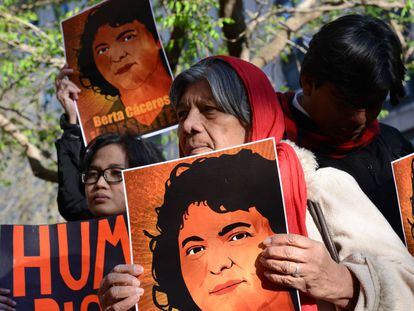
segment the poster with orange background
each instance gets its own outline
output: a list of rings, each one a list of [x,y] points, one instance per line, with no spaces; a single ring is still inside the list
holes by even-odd
[[[96,136],[109,132],[123,133],[130,132],[141,134],[156,132],[176,124],[176,115],[170,104],[169,95],[169,89],[172,82],[172,74],[162,46],[153,16],[150,0],[107,0],[63,21],[61,25],[63,34],[66,60],[69,66],[75,72],[68,78],[81,90],[77,103],[78,116],[82,131],[85,145]]]
[[[275,310],[301,310],[297,291],[285,288],[276,290],[265,281],[256,263],[261,250],[261,242],[270,235],[287,232],[283,201],[279,178],[274,140],[268,139],[261,141],[210,153],[123,171],[133,262],[144,266],[144,273],[139,278],[144,291],[138,305],[139,310],[159,310],[171,308],[175,310]]]
[[[10,298],[16,302],[15,310],[54,311],[101,311],[97,294],[101,281],[117,264],[129,263],[130,257],[129,238],[125,214],[104,218],[47,225],[0,225],[0,288],[10,289]]]
[[[412,154],[392,162],[392,166],[395,186],[396,187],[403,228],[407,247],[410,253],[414,256],[414,154]]]

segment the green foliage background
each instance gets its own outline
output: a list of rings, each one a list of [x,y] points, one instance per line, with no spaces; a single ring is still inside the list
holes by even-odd
[[[53,173],[46,179],[41,171],[36,173],[37,179],[47,180],[41,187],[52,189],[45,193],[52,210],[56,210],[55,205],[56,186],[46,186],[55,180],[53,174],[56,170],[56,160],[54,142],[60,135],[58,120],[62,111],[54,96],[54,79],[64,62],[64,55],[60,21],[73,15],[87,7],[101,1],[27,0],[3,0],[0,6],[0,196],[6,195],[11,188],[22,188],[28,192],[34,183],[39,183],[32,176],[23,179],[32,180],[23,185],[16,182],[18,174],[17,167],[29,167],[27,162],[34,150],[41,166]],[[403,42],[406,64],[410,71],[414,70],[413,54],[414,48],[411,12],[413,8],[413,0],[401,1],[339,1],[293,0],[279,6],[279,1],[253,0],[245,1],[237,0],[232,12],[238,14],[226,14],[226,6],[232,1],[226,0],[154,0],[153,5],[156,18],[168,57],[175,74],[201,58],[214,54],[230,54],[231,44],[238,45],[241,51],[236,54],[252,61],[265,69],[271,64],[270,60],[262,61],[264,54],[275,51],[274,60],[278,56],[286,62],[291,58],[293,48],[306,52],[306,46],[298,45],[296,39],[310,36],[323,24],[341,15],[356,12],[378,17],[392,24]],[[177,142],[174,133],[155,139],[159,143],[165,145]],[[277,45],[277,38],[284,34],[288,34],[288,40]],[[19,168],[20,174],[30,174],[30,169]],[[294,21],[299,21],[299,27],[290,28]],[[309,17],[309,21],[301,24],[299,20]],[[169,150],[167,156],[174,157],[174,151]],[[284,89],[284,85],[278,85],[278,89]],[[3,208],[0,204],[0,216]],[[51,220],[45,216],[45,221]]]

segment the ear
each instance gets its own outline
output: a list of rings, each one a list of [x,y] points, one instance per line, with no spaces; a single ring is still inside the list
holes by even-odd
[[[303,90],[303,94],[306,96],[310,96],[311,95],[313,90],[314,84],[313,78],[305,74],[301,74],[300,79],[301,86]]]
[[[242,124],[245,129],[245,134],[244,143],[247,143],[252,141],[252,129],[251,125],[247,124]]]

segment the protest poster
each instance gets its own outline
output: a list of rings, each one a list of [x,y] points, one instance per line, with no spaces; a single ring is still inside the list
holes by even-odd
[[[17,302],[16,310],[53,311],[72,311],[76,310],[89,311],[100,310],[97,293],[102,278],[113,269],[115,265],[129,262],[130,257],[129,240],[126,218],[126,214],[99,219],[86,221],[78,221],[49,225],[0,225],[0,288],[6,288],[11,290],[11,298]]]
[[[392,162],[392,167],[395,185],[397,194],[401,217],[405,238],[405,242],[410,253],[414,256],[414,153],[412,154]]]
[[[263,275],[263,269],[257,262],[265,238],[276,233],[287,233],[287,228],[278,170],[274,140],[268,139],[214,152],[123,171],[125,191],[131,237],[132,261],[144,267],[144,273],[139,277],[144,293],[138,304],[138,310],[301,310],[297,290],[273,286]]]
[[[69,77],[81,90],[77,103],[78,118],[80,122],[85,145],[95,137],[108,132],[124,133],[129,132],[143,134],[154,133],[167,128],[177,123],[176,115],[170,104],[169,96],[169,89],[172,82],[172,74],[160,40],[154,19],[150,0],[108,0],[89,8],[82,12],[61,22],[64,41],[66,61],[70,68],[74,69],[74,74]]]

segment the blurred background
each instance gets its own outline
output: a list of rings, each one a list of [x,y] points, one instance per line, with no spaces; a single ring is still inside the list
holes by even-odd
[[[153,10],[172,72],[176,74],[202,58],[216,54],[227,54],[243,58],[252,62],[263,69],[271,79],[275,88],[282,91],[299,89],[300,64],[312,35],[325,23],[345,14],[358,13],[379,17],[393,26],[404,47],[404,58],[408,71],[406,84],[407,96],[396,108],[386,104],[381,114],[382,121],[399,129],[414,144],[414,67],[413,56],[414,52],[413,0],[400,1],[348,0],[340,1],[290,0],[152,0]],[[37,1],[3,0],[0,4],[0,224],[37,224],[63,222],[57,211],[57,174],[55,140],[60,137],[59,119],[62,110],[54,95],[54,78],[65,62],[63,44],[60,26],[61,21],[100,1],[87,1],[41,0]],[[172,131],[150,138],[161,147],[168,160],[178,156],[176,133]]]

